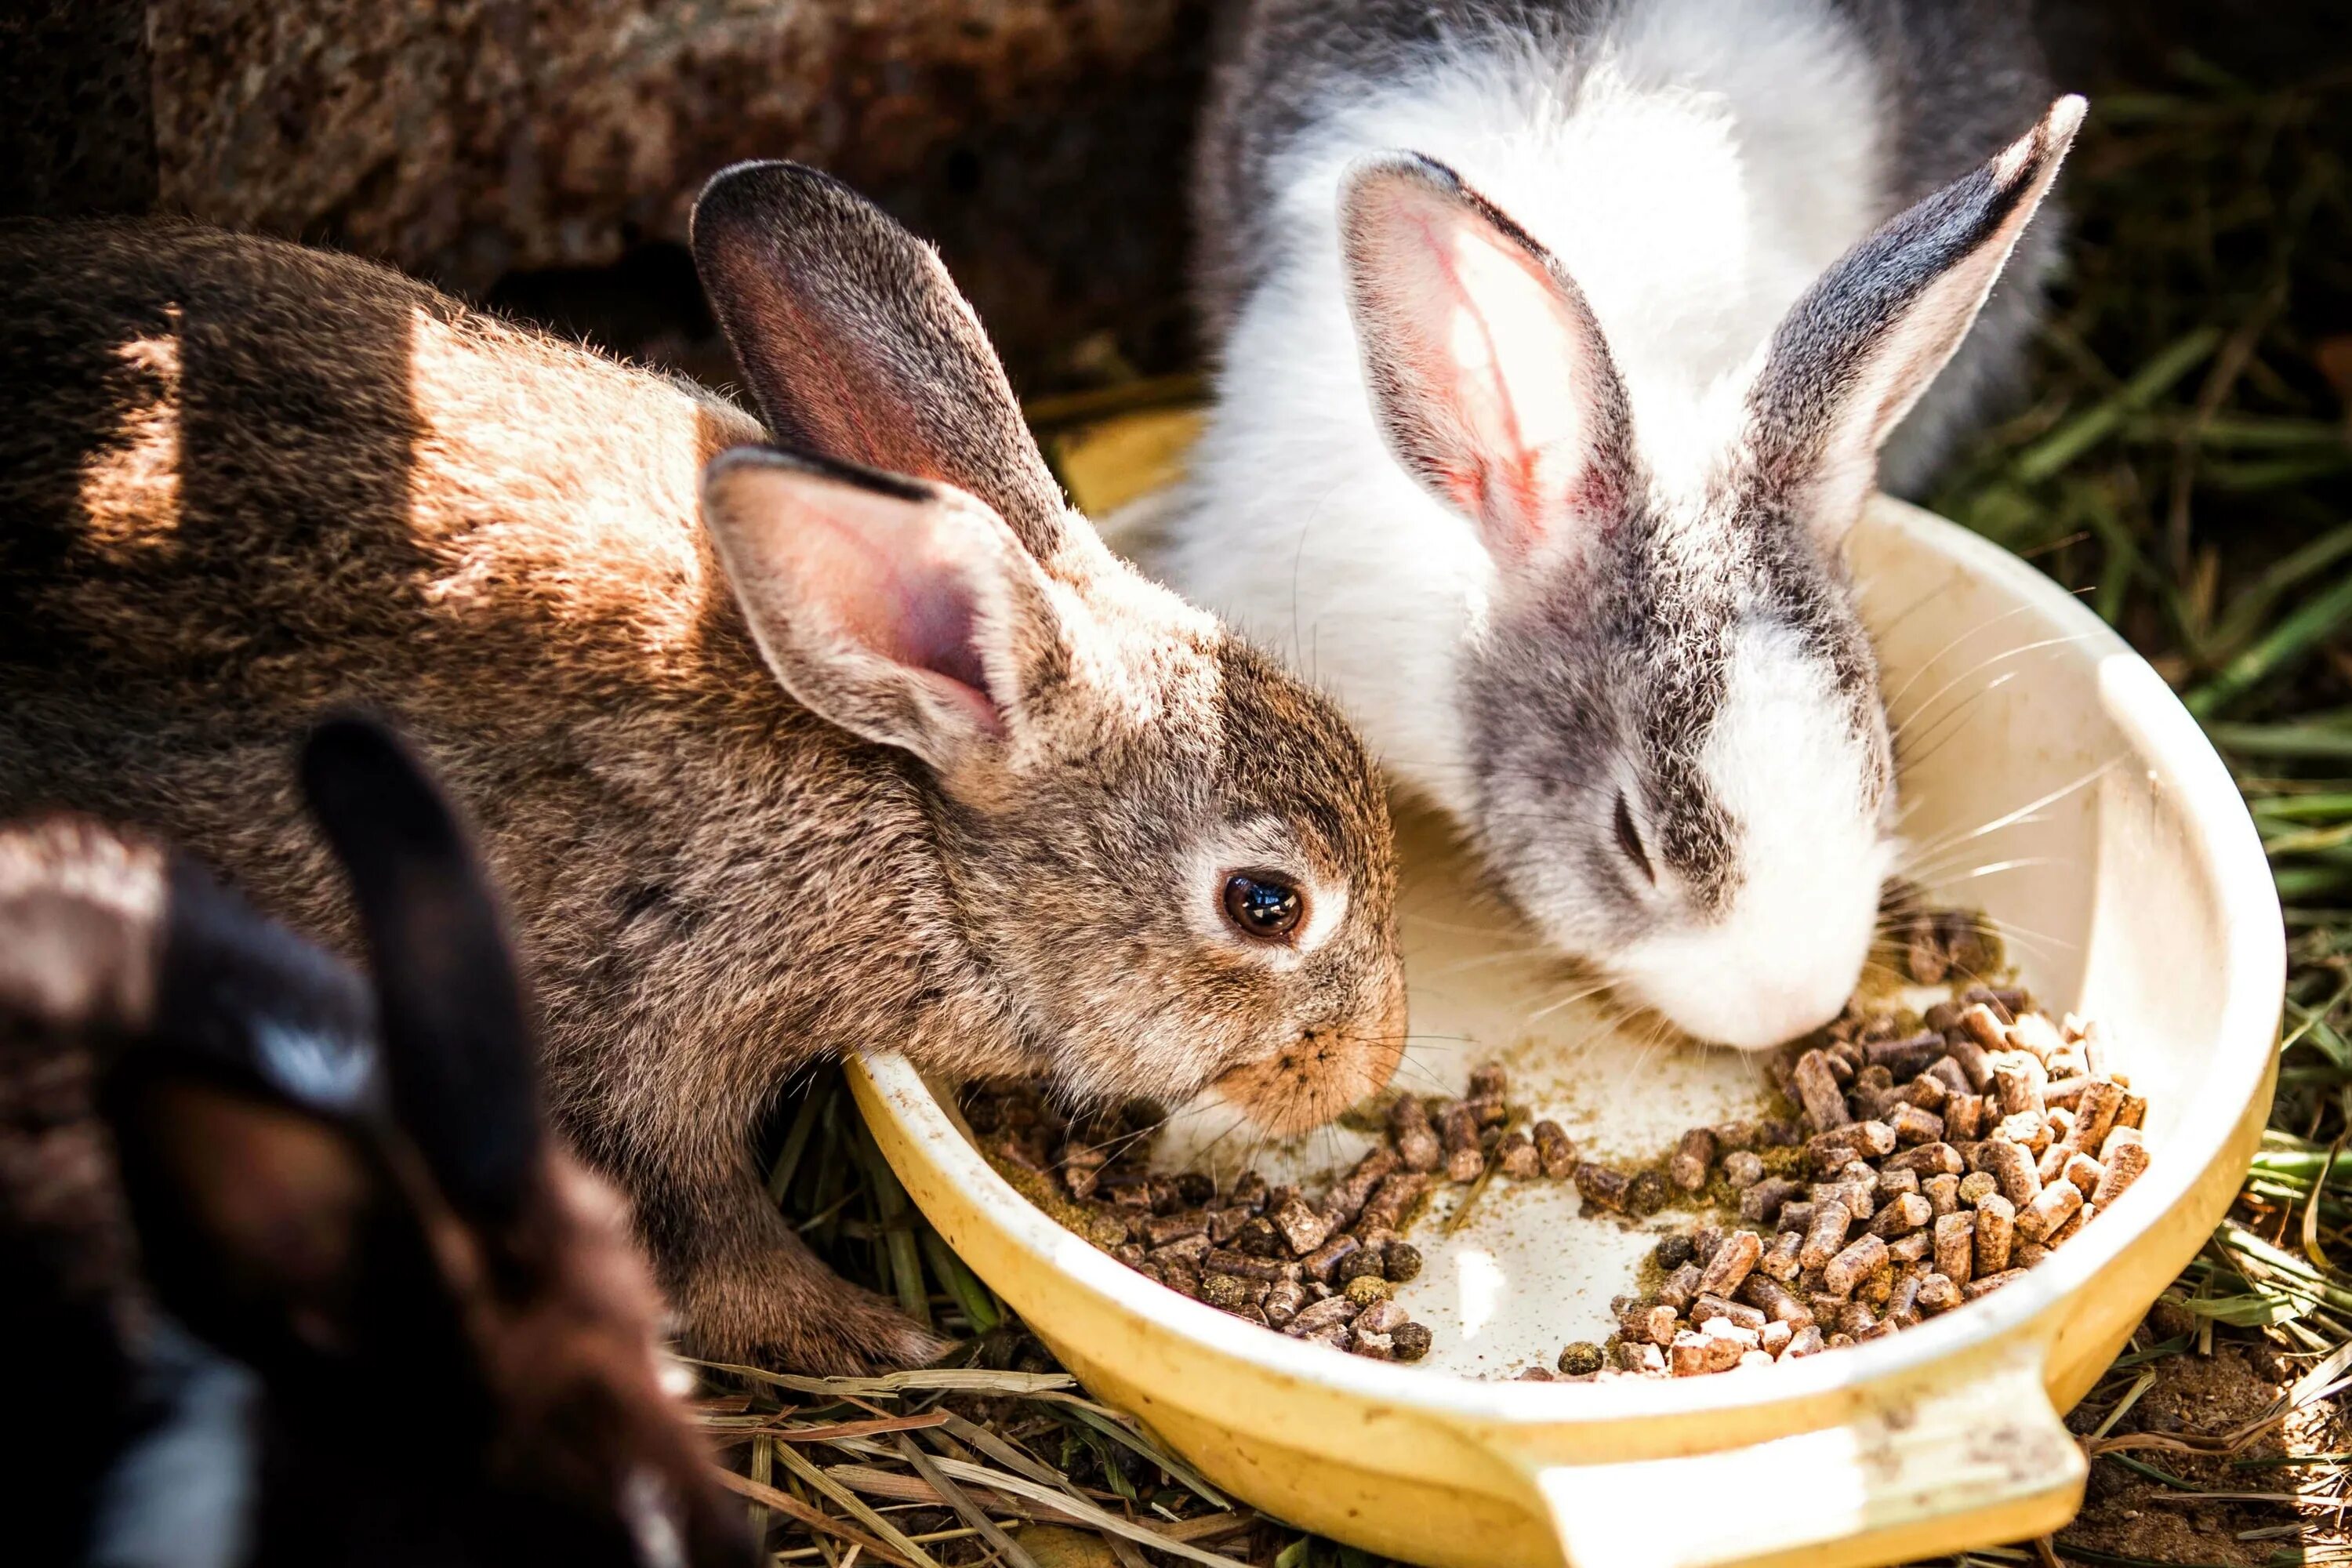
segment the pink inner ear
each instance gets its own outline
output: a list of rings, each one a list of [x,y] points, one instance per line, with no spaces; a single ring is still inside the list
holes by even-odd
[[[873,653],[923,674],[939,693],[969,705],[979,723],[992,732],[1002,731],[1002,718],[975,644],[977,607],[968,578],[955,557],[954,535],[938,502],[914,501],[835,486],[829,499],[864,514],[855,521],[835,506],[808,505],[802,514],[807,590],[824,604],[843,633]]]
[[[1588,316],[1529,241],[1505,230],[1469,192],[1438,187],[1417,173],[1375,173],[1350,195],[1350,279],[1368,357],[1384,388],[1375,388],[1392,442],[1432,490],[1477,522],[1490,552],[1517,560],[1536,549],[1565,512],[1580,503],[1600,430],[1594,388],[1609,373]]]

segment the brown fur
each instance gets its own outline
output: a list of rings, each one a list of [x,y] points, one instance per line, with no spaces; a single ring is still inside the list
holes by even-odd
[[[98,1489],[109,1464],[158,1419],[180,1419],[175,1395],[142,1394],[159,1302],[252,1367],[263,1389],[250,1452],[241,1433],[207,1426],[206,1479],[173,1471],[175,1489],[207,1497],[244,1478],[252,1509],[243,1524],[255,1563],[499,1563],[536,1550],[616,1568],[644,1560],[648,1505],[692,1565],[747,1562],[738,1513],[713,1484],[701,1446],[657,1381],[659,1303],[613,1190],[544,1141],[519,1202],[498,1222],[459,1215],[403,1130],[361,1105],[313,1106],[287,1097],[239,1047],[265,1019],[368,1049],[368,999],[350,973],[264,921],[149,843],[67,817],[0,830],[0,1330],[27,1354],[14,1406],[42,1439],[11,1472],[11,1526],[32,1561],[71,1561],[106,1510],[152,1510],[186,1529],[241,1527],[173,1496]],[[174,1538],[193,1560],[210,1561],[219,1543]],[[353,1419],[368,1432],[366,1463],[351,1460]],[[502,949],[472,962],[505,967]]]
[[[978,356],[886,455],[925,479],[962,482],[1004,516],[1043,576],[1012,739],[988,763],[946,774],[815,717],[766,668],[697,515],[703,463],[761,429],[731,404],[479,316],[410,281],[350,259],[184,227],[0,226],[0,810],[58,801],[158,822],[300,928],[348,944],[350,925],[280,777],[287,737],[320,705],[359,698],[395,710],[474,818],[512,908],[546,1020],[548,1081],[561,1122],[587,1157],[629,1189],[696,1351],[834,1371],[931,1353],[914,1325],[824,1272],[768,1203],[750,1160],[749,1130],[796,1070],[853,1049],[900,1047],[927,1068],[962,1072],[1055,1071],[1079,1093],[1185,1097],[1223,1074],[1262,1123],[1286,1130],[1324,1119],[1389,1076],[1402,1026],[1386,811],[1370,764],[1337,713],[1221,627],[1120,566],[1057,498],[975,324],[928,253],[835,187],[817,210],[778,218],[795,288],[789,329],[719,300],[733,332],[797,332],[803,352],[744,356],[792,367],[829,343],[828,425],[773,383],[758,388],[780,426],[838,430],[841,399],[872,427],[908,416],[906,367],[922,355]],[[1347,903],[1345,922],[1317,950],[1275,960],[1235,945],[1188,867],[1234,834],[1266,841]]]

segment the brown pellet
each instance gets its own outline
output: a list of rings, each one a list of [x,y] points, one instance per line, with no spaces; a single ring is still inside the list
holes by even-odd
[[[1465,1183],[1475,1180],[1484,1169],[1485,1163],[1479,1142],[1477,1126],[1470,1107],[1458,1101],[1446,1105],[1438,1118],[1437,1126],[1445,1152],[1444,1173],[1454,1183]]]
[[[1885,1168],[1891,1170],[1910,1170],[1917,1173],[1924,1178],[1937,1174],[1958,1174],[1964,1168],[1964,1162],[1957,1150],[1948,1142],[1930,1142],[1905,1150],[1887,1160]]]
[[[1630,1178],[1607,1167],[1589,1162],[1579,1163],[1575,1173],[1575,1182],[1580,1194],[1586,1202],[1609,1209],[1622,1210]]]
[[[1393,1150],[1385,1145],[1377,1145],[1362,1156],[1349,1173],[1327,1194],[1319,1210],[1329,1230],[1342,1229],[1356,1222],[1362,1209],[1381,1181],[1399,1168],[1401,1162]]]
[[[1852,1221],[1852,1212],[1844,1203],[1833,1198],[1817,1202],[1812,1206],[1812,1219],[1799,1256],[1802,1268],[1822,1268],[1844,1247]]]
[[[1923,1314],[1916,1301],[1922,1277],[1906,1274],[1895,1280],[1884,1310],[1883,1321],[1899,1326],[1908,1326],[1918,1321]]]
[[[1433,1342],[1432,1331],[1425,1325],[1409,1321],[1393,1331],[1391,1335],[1395,1359],[1402,1362],[1416,1362],[1426,1355]]]
[[[1792,1070],[1792,1083],[1796,1098],[1814,1132],[1819,1134],[1844,1125],[1851,1121],[1843,1089],[1836,1078],[1830,1058],[1818,1048],[1801,1055]]]
[[[1386,1244],[1382,1250],[1382,1270],[1384,1278],[1394,1283],[1407,1283],[1419,1277],[1423,1266],[1423,1257],[1416,1247],[1396,1239]]]
[[[1824,1287],[1832,1295],[1845,1295],[1864,1279],[1889,1262],[1886,1243],[1879,1237],[1866,1234],[1851,1243],[1822,1266]]]
[[[1561,1373],[1570,1376],[1586,1376],[1600,1371],[1606,1361],[1601,1347],[1589,1342],[1577,1342],[1565,1346],[1557,1360],[1557,1367]]]
[[[1328,1284],[1334,1280],[1340,1267],[1360,1249],[1360,1243],[1356,1237],[1344,1233],[1329,1238],[1318,1249],[1302,1260],[1303,1271],[1311,1278]]]
[[[1791,1198],[1781,1205],[1777,1224],[1780,1230],[1802,1232],[1809,1229],[1813,1217],[1813,1204],[1809,1200]]]
[[[1896,1145],[1893,1128],[1881,1121],[1868,1120],[1850,1123],[1818,1134],[1807,1142],[1807,1155],[1815,1170],[1824,1175],[1832,1175],[1852,1159],[1883,1157],[1893,1152]]]
[[[2084,1201],[2083,1193],[2070,1182],[2061,1179],[2043,1188],[2016,1216],[2015,1234],[2020,1240],[2042,1243],[2074,1215]]]
[[[1672,1188],[1664,1173],[1654,1168],[1648,1168],[1635,1173],[1626,1185],[1622,1205],[1628,1213],[1645,1217],[1660,1211],[1673,1199]]]
[[[1473,1068],[1469,1073],[1465,1099],[1477,1100],[1483,1099],[1502,1100],[1507,1097],[1507,1069],[1498,1063],[1487,1063]]]
[[[1790,1322],[1777,1321],[1769,1321],[1759,1335],[1759,1348],[1765,1353],[1777,1359],[1783,1355],[1793,1338],[1795,1331]]]
[[[1696,1263],[1684,1263],[1662,1282],[1658,1292],[1660,1299],[1679,1311],[1686,1310],[1701,1291],[1701,1270]]]
[[[1818,1353],[1826,1348],[1823,1331],[1818,1324],[1809,1324],[1796,1330],[1787,1347],[1781,1353],[1781,1359],[1800,1358]]]
[[[2147,1101],[2144,1097],[2127,1092],[2117,1113],[2116,1121],[2118,1125],[2137,1129],[2144,1127]]]
[[[2105,1173],[2100,1163],[2087,1154],[2077,1152],[2069,1155],[2061,1173],[2063,1178],[2086,1194],[2095,1193]]]
[[[1959,1304],[1961,1300],[1961,1285],[1955,1278],[1939,1271],[1928,1275],[1919,1281],[1916,1300],[1921,1310],[1930,1314],[1939,1313]]]
[[[1727,1183],[1736,1189],[1744,1189],[1766,1178],[1766,1168],[1762,1158],[1750,1150],[1738,1150],[1725,1153],[1721,1160],[1721,1167]]]
[[[1361,1278],[1385,1278],[1384,1249],[1365,1247],[1341,1259],[1335,1270],[1330,1283],[1336,1288],[1344,1287]]]
[[[1933,1210],[1927,1199],[1916,1194],[1901,1195],[1884,1207],[1870,1223],[1869,1229],[1872,1235],[1889,1240],[1919,1229],[1927,1225],[1933,1216]]]
[[[1502,1173],[1515,1180],[1529,1180],[1539,1176],[1541,1168],[1540,1158],[1528,1131],[1514,1128],[1506,1133],[1496,1147],[1496,1161]]]
[[[1482,1131],[1500,1126],[1508,1121],[1509,1113],[1508,1107],[1500,1097],[1474,1097],[1465,1098],[1464,1103],[1469,1110],[1475,1123]]]
[[[1921,1193],[1923,1184],[1919,1173],[1915,1171],[1906,1170],[1885,1170],[1876,1173],[1872,1191],[1875,1199],[1883,1204],[1903,1195]]]
[[[1802,1267],[1800,1255],[1804,1240],[1803,1233],[1793,1230],[1783,1230],[1777,1235],[1770,1247],[1758,1263],[1756,1269],[1775,1280],[1784,1283],[1796,1279]]]
[[[2149,1158],[2144,1144],[2135,1142],[2110,1145],[2103,1173],[2092,1195],[2092,1202],[2104,1211],[2126,1192],[2147,1168]]]
[[[1985,1195],[2000,1192],[1999,1179],[1990,1173],[1980,1168],[1959,1179],[1958,1194],[1963,1204],[1972,1207],[1979,1204]]]
[[[1408,1170],[1425,1173],[1437,1171],[1444,1163],[1444,1146],[1428,1117],[1425,1102],[1417,1095],[1401,1094],[1390,1108],[1389,1134],[1400,1163]]]
[[[1959,1060],[1954,1055],[1947,1054],[1937,1058],[1923,1073],[1922,1078],[1936,1082],[1942,1088],[1948,1103],[1952,1099],[1966,1096],[1974,1098],[1975,1087]]]
[[[2027,1148],[1997,1137],[1979,1143],[1977,1160],[1980,1170],[1994,1176],[2001,1194],[2012,1205],[2021,1209],[2032,1203],[2042,1190],[2033,1158]]]
[[[1577,1152],[1574,1143],[1556,1121],[1547,1119],[1535,1121],[1531,1131],[1544,1176],[1555,1179],[1566,1179],[1573,1174],[1577,1165]]]
[[[1429,1189],[1430,1176],[1411,1171],[1398,1171],[1383,1178],[1359,1215],[1355,1227],[1360,1234],[1377,1229],[1394,1231],[1402,1227],[1405,1217]]]
[[[1973,1276],[1979,1277],[2000,1273],[2008,1268],[2014,1235],[2015,1206],[2001,1193],[1986,1194],[1975,1209]]]
[[[1304,1338],[1336,1326],[1344,1326],[1360,1310],[1359,1305],[1339,1294],[1301,1307],[1281,1331],[1293,1338]]]
[[[1996,1064],[1994,1077],[2001,1110],[2006,1117],[2030,1112],[2039,1116],[2046,1112],[2042,1093],[2046,1077],[2041,1062],[2029,1056],[2011,1053]]]
[[[1292,1256],[1303,1257],[1321,1247],[1329,1235],[1330,1223],[1299,1194],[1293,1191],[1267,1216]]]
[[[2063,1048],[2064,1043],[2054,1024],[2042,1014],[2018,1014],[2004,1030],[2004,1039],[2011,1049],[2026,1053],[2039,1063],[2045,1064]]]
[[[1928,1198],[1934,1213],[1940,1216],[1957,1212],[1960,1206],[1959,1188],[1962,1177],[1947,1173],[1927,1177],[1922,1184],[1922,1194]]]
[[[1894,1108],[1888,1120],[1895,1132],[1898,1145],[1910,1146],[1940,1142],[1944,1136],[1945,1127],[1943,1117],[1905,1102]]]
[[[1732,1230],[1702,1269],[1698,1284],[1701,1292],[1726,1297],[1732,1296],[1763,1255],[1764,1246],[1761,1237],[1750,1230]]]
[[[1273,1280],[1295,1277],[1293,1271],[1300,1268],[1302,1265],[1276,1258],[1263,1258],[1232,1249],[1211,1249],[1202,1260],[1204,1272],[1226,1274],[1248,1279]]]
[[[1750,1274],[1741,1286],[1740,1298],[1769,1320],[1801,1326],[1813,1321],[1812,1314],[1801,1299],[1782,1283],[1759,1271]]]
[[[1947,1101],[1943,1113],[1948,1139],[1956,1142],[1973,1142],[1981,1137],[1986,1130],[1988,1100],[1982,1096],[1972,1092],[1952,1095]]]
[[[1920,1228],[1889,1242],[1889,1256],[1899,1265],[1916,1264],[1927,1258],[1932,1249],[1932,1230]]]
[[[1705,1187],[1717,1153],[1715,1137],[1706,1127],[1695,1127],[1683,1133],[1667,1163],[1667,1174],[1675,1185],[1686,1192],[1696,1192]]]
[[[1974,1301],[2023,1277],[2026,1270],[2021,1268],[2008,1269],[1989,1275],[1982,1275],[1959,1289],[1965,1301]]]
[[[1619,1316],[1620,1331],[1628,1339],[1664,1345],[1671,1343],[1677,1331],[1678,1315],[1673,1307],[1661,1301],[1644,1301]]]
[[[1743,1119],[1714,1124],[1709,1130],[1714,1135],[1719,1149],[1727,1152],[1751,1152],[1759,1144],[1761,1131],[1756,1122]]]
[[[1939,1215],[1933,1224],[1933,1254],[1936,1270],[1957,1283],[1964,1282],[1973,1276],[1976,1238],[1976,1216],[1971,1212],[1956,1211]]]
[[[1879,1325],[1878,1315],[1868,1303],[1857,1300],[1842,1302],[1832,1320],[1839,1332],[1853,1340],[1863,1339]]]
[[[1767,1320],[1765,1313],[1752,1306],[1714,1295],[1703,1295],[1695,1300],[1687,1314],[1690,1321],[1704,1328],[1709,1323],[1720,1319],[1752,1333],[1759,1331]]]
[[[1803,1190],[1799,1183],[1784,1177],[1767,1177],[1741,1189],[1738,1204],[1738,1214],[1741,1220],[1769,1224],[1777,1221],[1785,1204]]]

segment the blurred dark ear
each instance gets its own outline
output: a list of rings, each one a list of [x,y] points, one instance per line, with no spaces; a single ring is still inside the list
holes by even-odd
[[[1063,496],[1036,447],[987,336],[932,250],[848,187],[817,172],[786,161],[740,163],[714,176],[698,200],[691,225],[698,271],[769,426],[781,445],[858,467],[952,484],[995,510],[1032,555],[1048,561],[1060,548],[1066,526]]]
[[[341,715],[320,723],[302,748],[301,774],[309,804],[349,875],[370,953],[392,1111],[454,1208],[473,1220],[497,1224],[512,1219],[531,1184],[543,1148],[532,1031],[522,986],[495,897],[457,818],[421,768],[383,725],[363,717]]]
[[[355,1124],[291,1105],[151,1049],[127,1056],[110,1082],[107,1102],[128,1203],[139,1236],[144,1270],[161,1302],[201,1336],[274,1381],[320,1375],[391,1343],[413,1349],[422,1358],[449,1342],[435,1330],[455,1331],[422,1227],[379,1154]]]

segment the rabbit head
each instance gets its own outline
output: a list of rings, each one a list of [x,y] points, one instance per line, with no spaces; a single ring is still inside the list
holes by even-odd
[[[556,1147],[541,1121],[529,1010],[494,899],[451,813],[399,745],[368,721],[337,719],[315,731],[302,756],[305,791],[350,881],[373,961],[373,991],[336,960],[255,912],[190,862],[69,821],[0,837],[0,931],[12,939],[0,968],[0,1006],[12,1036],[88,1042],[146,1292],[206,1343],[252,1369],[261,1387],[260,1454],[249,1461],[255,1503],[247,1529],[257,1561],[490,1563],[540,1556],[653,1568],[751,1561],[739,1510],[722,1500],[704,1451],[660,1382],[661,1308],[615,1195]],[[187,1500],[132,1495],[110,1501],[173,1515]],[[348,1447],[353,1420],[370,1434],[363,1460]]]
[[[1960,342],[2072,142],[2083,102],[2066,98],[2025,138],[1881,226],[1815,281],[1745,371],[1714,394],[1694,429],[1643,430],[1580,289],[1551,254],[1443,165],[1410,153],[1378,154],[1351,167],[1340,197],[1344,273],[1374,413],[1391,452],[1429,494],[1470,523],[1494,566],[1493,593],[1462,663],[1474,832],[1507,894],[1561,948],[1594,958],[1625,991],[1692,1035],[1757,1048],[1815,1027],[1838,1013],[1865,960],[1892,853],[1896,776],[1873,652],[1853,610],[1840,547],[1874,485],[1877,449]]]
[[[1389,823],[1378,773],[1338,710],[1201,612],[1130,572],[1063,500],[979,325],[930,251],[838,183],[793,164],[741,164],[714,178],[695,210],[693,247],[706,286],[778,446],[734,448],[709,466],[703,514],[751,641],[789,694],[822,719],[882,751],[877,788],[915,788],[924,795],[966,942],[1001,980],[1006,1025],[1074,1095],[1186,1098],[1207,1084],[1270,1131],[1312,1126],[1386,1082],[1402,1050],[1402,1004]]]

